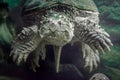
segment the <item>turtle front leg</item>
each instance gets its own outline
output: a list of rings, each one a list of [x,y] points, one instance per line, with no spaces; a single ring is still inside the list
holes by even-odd
[[[55,63],[56,72],[58,73],[59,71],[60,60],[62,48],[62,46],[54,46],[54,51]]]
[[[96,12],[87,11],[84,13],[82,13],[87,15],[83,16],[79,15],[79,16],[75,18],[76,23],[75,32],[74,31],[75,37],[81,42],[85,44],[82,44],[83,57],[85,58],[85,63],[86,61],[85,65],[86,67],[90,67],[90,71],[92,71],[93,67],[93,66],[97,67],[97,62],[100,62],[99,57],[99,53],[102,52],[103,54],[106,49],[109,51],[110,51],[110,46],[112,46],[113,45],[110,39],[110,37],[108,33],[102,29],[99,25],[99,20],[98,13]]]
[[[17,37],[15,41],[12,46],[12,50],[10,54],[10,56],[13,56],[13,61],[17,63],[18,65],[22,62],[26,62],[27,58],[28,58],[29,54],[35,50],[39,44],[41,40],[41,39],[37,33],[37,26],[35,25],[32,26],[27,28],[24,28],[21,32]]]

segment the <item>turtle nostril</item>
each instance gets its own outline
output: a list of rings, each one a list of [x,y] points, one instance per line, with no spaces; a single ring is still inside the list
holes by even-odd
[[[52,21],[51,25],[54,26],[55,25]]]

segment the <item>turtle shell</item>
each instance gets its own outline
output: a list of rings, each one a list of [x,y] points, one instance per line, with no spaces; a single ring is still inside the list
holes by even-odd
[[[25,5],[26,7],[25,6],[26,10],[27,11],[38,8],[41,9],[48,8],[59,5],[64,5],[79,8],[77,9],[85,10],[94,11],[98,11],[98,10],[94,2],[92,1],[94,0],[28,0]]]

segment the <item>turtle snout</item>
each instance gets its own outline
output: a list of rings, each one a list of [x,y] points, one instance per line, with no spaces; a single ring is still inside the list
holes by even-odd
[[[59,27],[63,24],[63,21],[59,20],[57,20],[49,19],[48,22],[50,25],[50,26],[54,26]]]
[[[61,31],[63,29],[61,28],[67,25],[64,25],[63,21],[59,20],[49,19],[46,24],[45,26],[52,32]]]

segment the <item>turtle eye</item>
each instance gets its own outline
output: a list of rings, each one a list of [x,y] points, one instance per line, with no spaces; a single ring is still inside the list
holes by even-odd
[[[47,23],[50,23],[50,20],[48,20]]]
[[[58,24],[61,25],[62,24],[61,21],[58,21]]]

